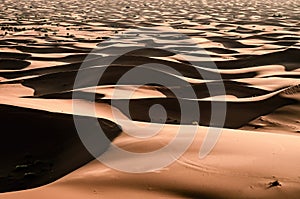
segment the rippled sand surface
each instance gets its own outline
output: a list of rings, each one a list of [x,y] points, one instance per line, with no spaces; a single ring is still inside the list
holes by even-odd
[[[298,198],[300,191],[300,157],[299,153],[300,111],[299,105],[300,71],[300,0],[282,1],[235,0],[147,1],[129,0],[85,1],[81,0],[73,1],[19,1],[1,1],[0,24],[0,115],[1,127],[0,152],[1,157],[0,176],[0,198],[116,198],[120,197],[171,198]],[[172,164],[162,169],[141,174],[135,174],[117,171],[95,160],[80,140],[73,121],[73,114],[77,114],[81,122],[95,117],[108,139],[97,151],[98,156],[105,157],[110,148],[110,142],[128,151],[143,153],[159,149],[171,141],[180,127],[199,125],[193,142],[184,154]],[[217,143],[209,155],[199,160],[199,150],[208,132],[208,126],[219,128],[222,132]],[[160,127],[157,135],[147,139],[134,138],[128,135],[147,136],[147,127],[143,130],[121,123],[115,115],[128,119],[138,126]],[[227,105],[225,124],[211,123],[212,103]],[[197,103],[201,115],[195,120],[193,113],[182,118],[181,103],[189,105]],[[120,83],[119,79],[132,69],[149,63],[153,64],[138,69],[147,76],[127,79]],[[120,158],[114,161],[121,165],[127,164],[139,168],[139,163],[132,159]],[[74,110],[74,103],[89,109],[94,108],[95,112],[79,113]],[[74,90],[77,72],[83,72],[86,76]],[[166,113],[149,111],[157,103],[164,107]],[[167,85],[151,84],[153,77],[161,77]],[[94,74],[103,74],[97,84],[93,84]],[[129,112],[123,105],[130,99]],[[195,95],[185,95],[190,87]],[[141,83],[140,79],[148,81],[146,86]],[[130,52],[123,54],[124,50],[131,48]],[[90,102],[94,97],[97,103]],[[185,135],[179,140],[184,142]],[[187,138],[191,132],[186,131]],[[179,77],[177,71],[184,76]],[[105,70],[108,62],[110,67]]]

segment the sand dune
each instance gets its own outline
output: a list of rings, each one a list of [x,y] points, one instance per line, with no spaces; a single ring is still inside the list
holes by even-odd
[[[82,197],[93,198],[104,197],[115,198],[117,189],[124,197],[167,198],[244,198],[248,197],[263,198],[280,198],[284,197],[293,198],[297,198],[299,193],[299,176],[295,175],[295,171],[299,170],[299,164],[290,164],[300,155],[296,152],[299,144],[298,136],[290,136],[267,133],[254,133],[251,131],[223,130],[221,138],[212,153],[206,158],[202,160],[198,158],[198,150],[204,138],[207,129],[200,127],[195,140],[185,155],[167,168],[156,172],[152,172],[144,174],[129,174],[113,170],[98,162],[94,161],[53,183],[46,186],[35,189],[12,193],[4,193],[0,197],[5,198],[22,198],[43,197],[48,198],[57,197],[62,198],[67,197],[82,198]],[[134,151],[139,151],[143,149],[151,150],[155,147],[161,147],[160,145],[169,141],[173,135],[169,132],[176,132],[176,126],[166,126],[160,135],[154,139],[145,141],[117,139],[115,143],[127,150]],[[278,180],[281,185],[269,188],[269,183]],[[125,160],[118,160],[121,162]]]
[[[82,144],[74,126],[73,120],[71,115],[55,113],[4,105],[1,105],[2,136],[1,143],[1,157],[4,163],[1,169],[1,192],[32,188],[55,180],[94,159],[88,152]],[[113,123],[107,120],[99,119],[99,123],[106,133],[108,138],[112,140],[121,132],[121,129]],[[77,157],[64,162],[64,157],[71,156],[76,154]],[[109,145],[107,142],[107,146],[103,145],[99,153],[104,152]],[[82,117],[83,120],[87,118]]]
[[[1,128],[0,151],[1,156],[0,177],[0,198],[10,199],[37,198],[116,198],[120,197],[167,198],[298,198],[300,190],[299,134],[300,130],[299,107],[300,96],[299,87],[300,44],[299,0],[260,1],[256,0],[223,1],[217,0],[199,0],[107,1],[25,1],[2,1],[0,16],[0,113]],[[133,168],[144,165],[132,158],[110,156],[110,152],[115,145],[125,150],[138,153],[150,152],[162,148],[172,141],[180,127],[197,127],[195,139],[182,156],[167,167],[146,173],[136,174],[117,171],[96,160],[82,143],[74,123],[74,113],[83,121],[96,118],[90,128],[100,125],[108,139],[103,145],[97,146],[97,155],[119,164],[129,165]],[[219,140],[209,155],[203,159],[199,159],[199,150],[208,135],[209,126],[221,130]],[[192,133],[186,129],[177,143],[184,143]],[[95,111],[78,113],[74,107],[77,103],[84,108]],[[225,116],[224,121],[213,121],[213,114]],[[155,136],[149,137],[147,133],[154,128],[160,129]],[[119,80],[134,69],[136,73],[123,81]],[[212,112],[212,106],[223,107],[227,110],[219,109]],[[181,108],[182,103],[187,108],[185,116]],[[122,123],[120,119],[131,122],[132,126]],[[158,105],[165,109],[150,109]],[[78,81],[78,73],[85,77]],[[140,135],[139,139],[129,135]],[[173,150],[180,150],[180,145]],[[156,82],[158,76],[162,81]]]

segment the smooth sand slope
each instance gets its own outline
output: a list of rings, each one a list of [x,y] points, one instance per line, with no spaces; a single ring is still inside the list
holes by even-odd
[[[269,133],[254,133],[250,131],[227,130],[223,130],[220,140],[210,155],[203,159],[199,159],[198,152],[206,132],[206,128],[200,127],[195,140],[191,146],[181,158],[168,167],[159,171],[142,174],[131,174],[119,172],[109,168],[96,161],[90,163],[50,185],[35,189],[13,193],[1,194],[2,198],[31,198],[36,197],[51,198],[55,197],[62,198],[68,197],[77,198],[99,198],[103,197],[116,198],[120,197],[169,198],[297,198],[300,192],[299,185],[299,176],[297,172],[300,168],[297,162],[299,155],[297,151],[299,143],[299,137],[290,135],[288,136]],[[135,152],[140,152],[151,151],[164,145],[175,135],[171,132],[176,132],[177,127],[169,125],[164,128],[158,137],[146,141],[122,139],[121,137],[115,140],[118,145],[127,150]],[[271,183],[276,181],[277,179],[281,186],[270,187]],[[124,161],[129,162],[135,160],[125,159],[126,160],[119,159],[120,162]]]

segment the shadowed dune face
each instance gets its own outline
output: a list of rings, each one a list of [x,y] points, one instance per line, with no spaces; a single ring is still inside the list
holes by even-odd
[[[1,126],[0,153],[1,160],[0,175],[0,192],[7,192],[33,188],[53,182],[94,159],[82,143],[77,133],[72,116],[74,111],[70,108],[75,99],[89,105],[94,101],[97,108],[106,110],[95,115],[106,136],[111,141],[117,138],[125,142],[129,141],[119,136],[126,127],[120,125],[107,109],[116,109],[125,117],[135,122],[160,124],[166,122],[166,126],[198,124],[202,126],[224,127],[228,129],[252,130],[260,136],[259,131],[267,131],[288,135],[298,135],[300,131],[299,108],[300,43],[299,0],[260,1],[256,0],[223,1],[217,0],[189,0],[169,1],[161,0],[147,1],[132,0],[126,1],[98,0],[92,1],[74,0],[64,1],[60,0],[48,1],[1,1],[0,24],[0,115]],[[121,84],[117,82],[127,72],[141,65],[150,63],[154,66],[160,64],[165,65],[182,74],[183,78],[176,76],[172,71],[150,66],[142,67],[140,72],[151,77],[159,76],[164,79],[182,83],[165,85],[150,83],[145,85],[137,83],[136,79],[130,79]],[[197,187],[181,187],[170,185],[166,179],[157,189],[171,197],[194,198],[223,198],[222,194],[206,191],[197,191]],[[211,124],[211,104],[226,103],[227,108],[224,125]],[[181,104],[191,104],[196,102],[199,107],[200,117],[195,120],[192,109],[190,117],[182,117]],[[147,27],[157,31],[157,35],[151,36],[137,32],[134,36],[123,33],[130,29],[135,30]],[[179,38],[177,34],[171,35],[158,34],[161,29],[174,31],[188,37],[205,52],[187,42],[185,38]],[[161,112],[153,112],[154,118],[148,113],[153,105],[161,105],[165,110],[167,118],[165,122]],[[85,73],[86,78],[82,79],[78,88],[74,91],[74,82],[79,71]],[[121,54],[122,50],[143,45],[145,48]],[[109,141],[98,149],[100,156],[110,145]],[[93,85],[93,75],[103,73],[97,84]],[[195,99],[185,95],[189,88],[193,89]],[[119,56],[107,69],[106,62],[115,56]],[[121,186],[130,187],[125,180],[119,182]],[[129,99],[129,112],[123,106]],[[211,60],[219,68],[215,69],[210,67]],[[80,115],[82,120],[87,120],[90,116]],[[118,96],[114,96],[114,90],[121,90]],[[115,36],[125,37],[119,40],[111,39]],[[173,52],[179,48],[182,54],[177,54]],[[101,182],[110,182],[111,178],[106,178]],[[195,165],[186,164],[195,170]],[[133,90],[135,95],[128,96]],[[298,179],[293,181],[299,186]],[[220,85],[224,86],[224,91],[220,89]],[[209,89],[214,89],[213,96]],[[175,93],[183,94],[176,97]],[[161,132],[168,134],[169,130]],[[219,74],[221,79],[215,78]]]
[[[72,115],[66,114],[52,113],[44,111],[5,105],[0,105],[1,112],[0,116],[1,122],[1,139],[0,150],[1,158],[3,162],[1,166],[0,175],[0,192],[14,191],[22,189],[27,189],[39,186],[54,181],[95,158],[89,153],[81,142],[75,128]],[[100,125],[107,137],[111,141],[121,133],[121,128],[109,120],[99,119],[99,124],[93,125]],[[107,142],[100,146],[98,151],[99,155],[105,151],[111,142]],[[89,117],[82,117],[81,120],[87,120]]]

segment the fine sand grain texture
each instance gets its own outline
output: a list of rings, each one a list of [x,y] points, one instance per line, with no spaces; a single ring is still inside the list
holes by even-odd
[[[300,193],[300,0],[176,0],[88,0],[56,0],[50,1],[28,0],[0,0],[0,156],[0,199],[67,198],[83,199],[106,198],[283,198],[299,199]],[[172,141],[181,127],[196,127],[197,131],[191,144],[183,154],[170,165],[144,173],[135,174],[115,170],[94,159],[103,157],[120,165],[129,165],[133,168],[148,167],[134,158],[109,156],[115,145],[127,151],[143,154],[160,149]],[[89,129],[100,125],[106,137],[96,149],[96,154],[91,155],[80,138],[74,122],[74,115],[81,121],[94,120]],[[210,128],[218,129],[222,132],[212,151],[205,158],[199,158],[199,150],[206,139]],[[172,150],[177,151],[193,133],[186,129],[177,139],[178,143]],[[133,69],[146,76],[136,76],[119,81]],[[226,114],[223,122],[212,123],[212,113],[219,115]],[[188,110],[190,114],[183,116],[182,103],[191,108],[196,103],[197,109]],[[82,107],[93,112],[77,112],[73,105],[78,104]],[[213,106],[221,107],[226,103],[226,109],[211,110]],[[153,137],[147,134],[153,129],[159,129]],[[158,76],[164,83],[150,82]],[[84,78],[77,82],[78,73],[84,74]],[[132,122],[133,126],[127,125],[119,118]],[[150,109],[158,105],[165,111]],[[163,155],[154,161],[162,161]],[[195,119],[194,111],[200,113]],[[87,136],[95,132],[86,131]],[[194,95],[188,95],[192,89]]]

